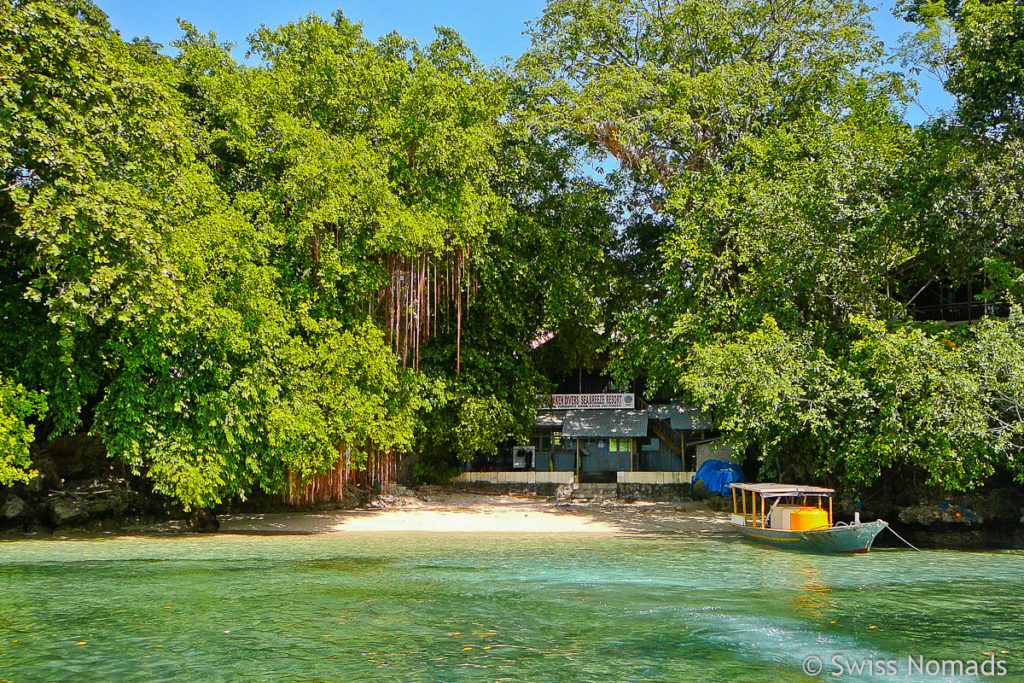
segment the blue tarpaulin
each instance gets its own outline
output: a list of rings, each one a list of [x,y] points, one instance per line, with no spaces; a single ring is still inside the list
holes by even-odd
[[[710,493],[719,493],[724,496],[731,495],[731,489],[728,485],[733,482],[745,482],[742,469],[738,464],[726,461],[710,459],[703,462],[694,475],[693,482],[695,484],[702,480]]]

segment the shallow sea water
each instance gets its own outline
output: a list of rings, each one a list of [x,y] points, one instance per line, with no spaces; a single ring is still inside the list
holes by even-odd
[[[0,541],[0,681],[117,680],[286,680],[591,681],[976,680],[950,665],[937,675],[912,670],[907,662],[1001,660],[1008,674],[997,680],[1024,680],[1024,553],[877,550],[865,556],[813,556],[751,546],[728,534],[619,535],[334,534],[287,536],[230,535]],[[816,677],[803,673],[804,661],[818,657],[823,669]]]

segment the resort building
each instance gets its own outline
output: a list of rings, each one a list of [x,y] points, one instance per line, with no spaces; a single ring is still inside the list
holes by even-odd
[[[585,483],[630,484],[689,484],[696,469],[704,460],[714,457],[728,459],[729,451],[717,445],[712,423],[698,411],[674,403],[646,404],[634,393],[601,392],[597,393],[558,393],[546,398],[537,412],[528,445],[508,444],[497,452],[477,457],[459,477],[460,481],[504,484]]]
[[[554,394],[537,413],[529,446],[514,447],[513,469],[531,466],[537,471],[571,471],[582,481],[615,481],[618,472],[693,472],[698,446],[707,442],[707,434],[712,428],[712,424],[685,408],[674,404],[647,406],[632,393],[599,393],[595,394]]]

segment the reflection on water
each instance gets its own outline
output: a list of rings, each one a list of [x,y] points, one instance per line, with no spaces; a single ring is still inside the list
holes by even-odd
[[[826,584],[820,571],[809,561],[794,568],[795,586],[800,589],[793,594],[793,604],[799,614],[809,618],[823,618],[831,606],[831,588]]]
[[[0,542],[0,680],[230,680],[247,679],[608,680],[809,680],[800,670],[805,657],[900,658],[904,680],[906,657],[981,659],[991,652],[1007,662],[1011,679],[1024,680],[1020,637],[1024,630],[1024,555],[1015,552],[979,553],[881,551],[858,557],[813,556],[754,547],[723,536],[691,535],[642,537],[331,535],[311,536],[227,536]]]

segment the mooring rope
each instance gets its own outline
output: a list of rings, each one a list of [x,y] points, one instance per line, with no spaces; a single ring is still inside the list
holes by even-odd
[[[890,531],[900,540],[913,550],[920,552],[922,552],[921,550],[912,544],[900,535],[886,522],[886,528]]]

